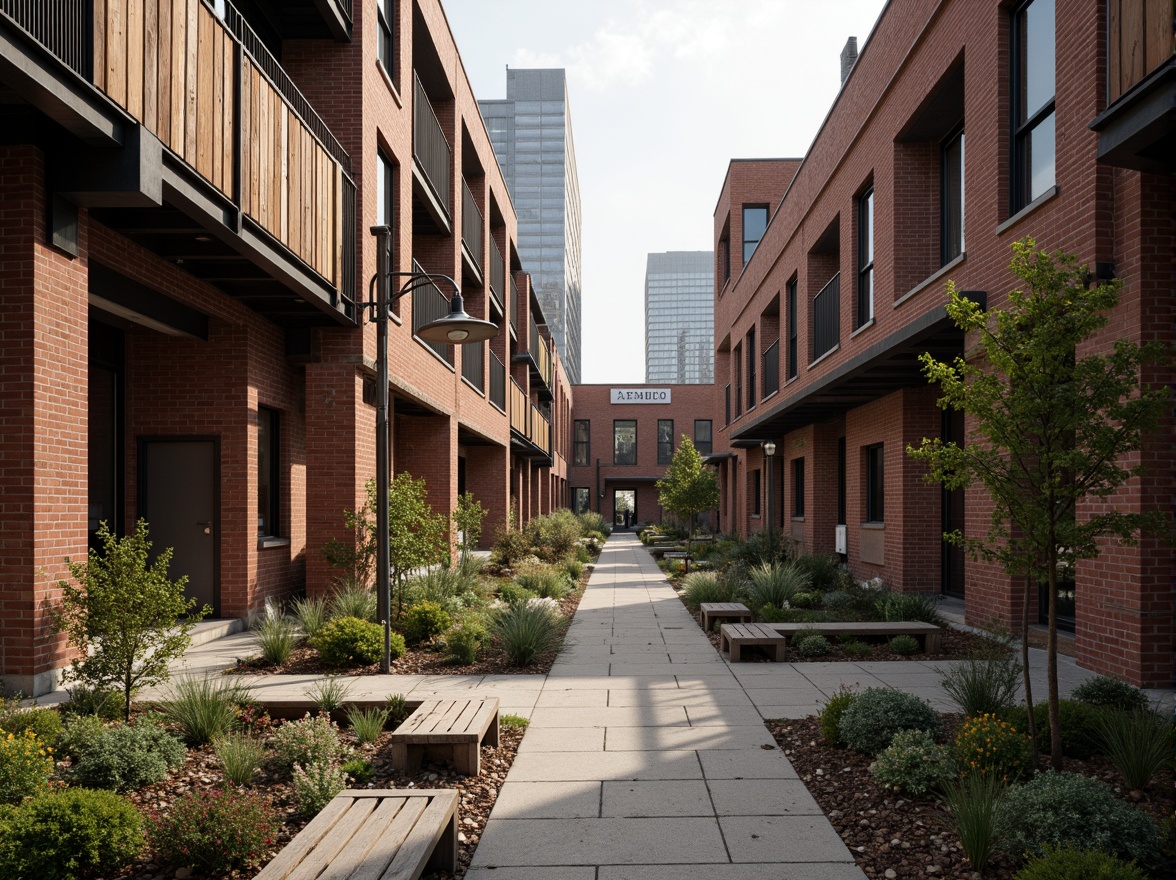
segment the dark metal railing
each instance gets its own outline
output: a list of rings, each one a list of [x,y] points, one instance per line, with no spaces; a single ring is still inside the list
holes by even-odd
[[[749,337],[749,342],[747,354],[748,371],[747,394],[747,410],[750,411],[756,407],[758,400],[756,390],[757,384],[756,363],[756,354],[754,350],[754,345],[751,344],[752,340]]]
[[[413,148],[414,158],[423,172],[441,206],[448,212],[450,199],[450,181],[451,149],[427,95],[419,79],[414,76],[414,115]]]
[[[505,312],[503,303],[505,270],[501,252],[492,235],[490,239],[489,291],[500,310]]]
[[[510,277],[510,295],[507,310],[509,314],[509,323],[517,338],[518,334],[518,290],[517,283],[513,275]]]
[[[462,243],[468,255],[479,272],[482,272],[483,230],[483,217],[477,206],[474,195],[464,178],[462,182]]]
[[[724,413],[725,417],[724,424],[729,425],[731,421],[731,385],[727,384],[725,387],[725,408]]]
[[[449,301],[434,283],[428,282],[414,290],[412,299],[413,309],[413,329],[414,335],[419,328],[431,322],[445,317],[449,312]],[[450,364],[454,363],[453,346],[447,343],[428,342],[422,339],[420,341],[434,351],[437,355]],[[414,271],[422,273],[426,271],[414,260]]]
[[[780,384],[779,361],[779,338],[763,353],[763,362],[762,391],[764,399],[779,391]]]
[[[354,304],[356,300],[356,237],[357,233],[356,208],[356,187],[354,182],[348,175],[343,175],[342,198],[342,233],[340,267],[340,294],[347,304],[347,317],[356,318]]]
[[[813,340],[814,344],[813,359],[816,360],[839,344],[840,332],[839,273],[834,275],[813,300]]]
[[[485,347],[482,343],[477,345],[467,345],[462,347],[462,376],[480,391],[484,391],[484,367]]]
[[[37,42],[86,80],[92,79],[93,48],[93,0],[0,0],[0,11],[24,30]]]
[[[336,0],[336,1],[347,18],[348,22],[354,22],[353,7],[353,0]]]
[[[506,371],[503,363],[494,352],[490,352],[489,387],[489,401],[505,413],[506,407],[505,387],[506,383]]]

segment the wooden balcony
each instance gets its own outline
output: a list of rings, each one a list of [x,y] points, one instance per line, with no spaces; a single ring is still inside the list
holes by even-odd
[[[523,352],[515,355],[514,360],[528,362],[533,380],[533,387],[543,400],[552,400],[554,379],[553,372],[553,360],[550,345],[540,332],[534,317],[529,316],[528,348]]]
[[[551,466],[551,432],[549,420],[536,405],[528,400],[526,394],[513,378],[510,381],[510,413],[512,450],[526,458],[537,460],[542,465]]]
[[[512,430],[524,437],[528,437],[528,427],[529,405],[526,394],[513,378],[510,381],[510,420]]]
[[[1176,171],[1176,20],[1170,0],[1108,0],[1107,61],[1107,109],[1092,122],[1090,127],[1099,133],[1098,159],[1106,164],[1166,175]]]
[[[536,405],[531,404],[528,438],[535,447],[550,456],[551,452],[551,429],[549,420]]]
[[[96,209],[95,217],[262,311],[299,321],[327,314],[344,321],[354,320],[355,191],[349,156],[238,11],[227,2],[223,20],[202,0],[0,0],[0,76],[9,87],[90,141],[106,132],[121,152],[75,157],[58,187],[74,203]],[[21,31],[80,78],[93,85],[139,125],[132,126],[91,93],[78,89],[66,72],[6,36]],[[42,76],[56,77],[52,84],[10,72],[14,66],[31,58]],[[290,306],[292,288],[311,309]],[[253,263],[254,272],[245,271],[240,263]]]

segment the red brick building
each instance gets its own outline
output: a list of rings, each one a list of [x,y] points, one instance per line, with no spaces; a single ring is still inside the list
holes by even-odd
[[[721,460],[723,452],[715,442],[714,387],[709,385],[629,385],[574,385],[568,473],[569,505],[577,512],[596,510],[615,526],[639,523],[658,523],[663,517],[655,482],[663,476],[683,435],[688,436],[703,455]],[[711,526],[717,525],[712,515]]]
[[[570,392],[517,254],[514,212],[439,0],[240,0],[69,0],[0,6],[0,292],[0,658],[0,684],[29,694],[51,689],[69,656],[63,637],[52,634],[44,609],[68,558],[83,558],[101,520],[124,532],[141,516],[150,521],[156,547],[175,546],[173,574],[188,574],[190,592],[225,617],[245,616],[272,598],[329,590],[333,574],[320,551],[329,537],[342,535],[342,511],[363,503],[365,481],[374,475],[375,330],[363,305],[378,261],[372,225],[393,227],[392,270],[447,275],[460,285],[468,312],[503,328],[489,343],[467,347],[425,344],[413,330],[446,313],[452,289],[443,279],[398,301],[390,331],[392,468],[426,478],[432,505],[448,512],[466,489],[488,507],[487,542],[513,506],[520,521],[565,503]]]
[[[944,531],[962,526],[972,537],[985,534],[989,509],[981,492],[945,493],[903,451],[927,436],[963,440],[967,424],[940,411],[915,359],[924,350],[945,358],[969,352],[969,344],[946,316],[944,286],[949,279],[994,310],[1002,307],[1015,280],[1008,270],[1012,242],[1031,235],[1041,248],[1076,253],[1095,276],[1123,279],[1121,303],[1091,350],[1103,349],[1117,339],[1174,341],[1176,81],[1171,0],[1043,0],[992,4],[947,0],[893,0],[884,11],[844,84],[804,160],[732,161],[716,210],[716,384],[721,386],[715,439],[739,450],[722,468],[724,518],[745,533],[759,526],[750,513],[765,440],[776,443],[774,496],[787,533],[808,551],[842,551],[858,578],[880,576],[897,588],[962,595],[971,624],[1019,622],[1022,594],[998,568],[966,559],[940,539]],[[1081,665],[1152,686],[1173,681],[1173,551],[1149,535],[1134,548],[1108,542],[1098,560],[1081,563],[1062,597]],[[1174,497],[1173,421],[1169,418],[1141,452],[1149,471],[1115,501],[1127,508],[1172,510]],[[1172,370],[1149,369],[1145,381],[1171,384]]]

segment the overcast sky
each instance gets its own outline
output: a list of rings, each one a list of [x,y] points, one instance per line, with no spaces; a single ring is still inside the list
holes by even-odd
[[[476,0],[441,0],[475,94],[480,99],[505,98],[507,68],[566,67],[582,205],[583,302],[582,381],[589,383],[641,383],[644,378],[644,279],[647,252],[713,249],[713,211],[730,158],[804,156],[839,88],[839,55],[849,35],[863,45],[885,0]]]

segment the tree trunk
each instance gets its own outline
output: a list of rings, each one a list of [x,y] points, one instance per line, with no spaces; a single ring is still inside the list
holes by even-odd
[[[1023,682],[1027,711],[1027,731],[1031,744],[1033,765],[1036,766],[1039,755],[1038,743],[1030,674],[1028,637],[1029,625],[1029,607],[1032,596],[1032,579],[1026,578],[1025,589],[1025,594],[1022,611],[1021,640],[1021,649],[1023,672]]]
[[[1051,744],[1051,765],[1053,770],[1060,772],[1063,768],[1063,760],[1060,721],[1057,657],[1057,557],[1056,546],[1052,543],[1047,557],[1048,573],[1047,580],[1049,593],[1048,598],[1047,669],[1048,709]]]

